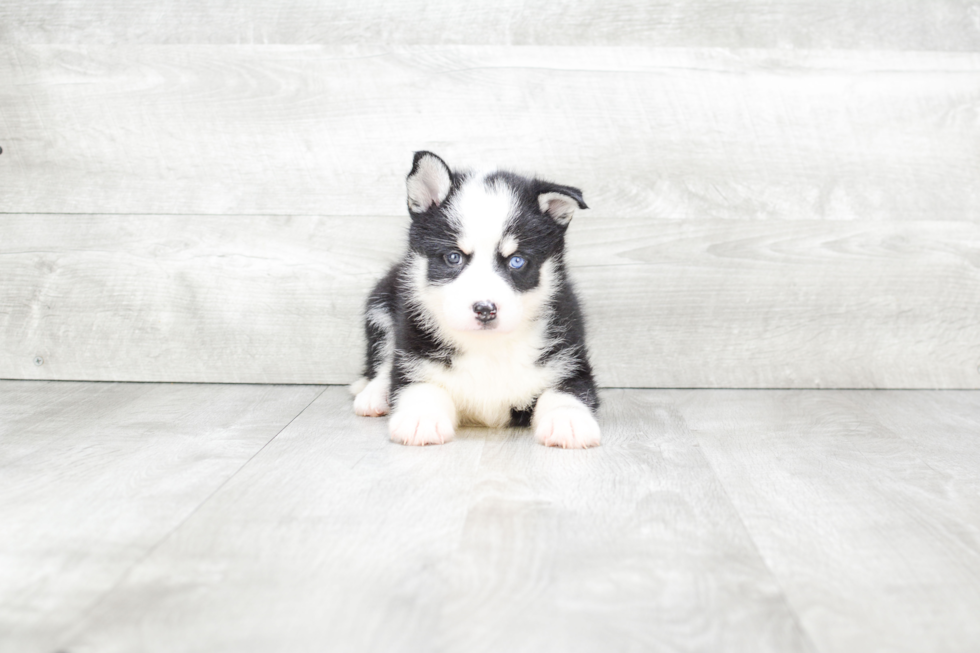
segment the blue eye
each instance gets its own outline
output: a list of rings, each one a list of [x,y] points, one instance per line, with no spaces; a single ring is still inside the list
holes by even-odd
[[[462,255],[458,252],[452,252],[445,255],[444,258],[449,265],[456,266],[462,263]]]
[[[520,269],[524,267],[526,263],[526,261],[523,257],[515,255],[509,259],[508,264],[510,268],[516,270]]]

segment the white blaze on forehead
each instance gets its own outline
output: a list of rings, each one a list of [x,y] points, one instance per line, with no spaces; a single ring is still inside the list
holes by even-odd
[[[506,226],[512,214],[515,202],[512,192],[506,184],[500,183],[488,189],[485,183],[485,175],[474,175],[463,186],[453,204],[454,213],[461,226],[459,243],[462,250],[464,246],[476,255],[496,252]]]

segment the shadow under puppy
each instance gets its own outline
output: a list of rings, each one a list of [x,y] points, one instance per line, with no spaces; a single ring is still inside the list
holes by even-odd
[[[587,209],[580,190],[503,171],[484,173],[453,171],[434,153],[417,151],[407,182],[408,206],[411,217],[408,252],[373,289],[366,306],[367,358],[365,376],[351,386],[357,415],[382,416],[393,406],[389,427],[391,441],[411,445],[442,444],[452,439],[459,423],[495,427],[532,425],[536,439],[544,445],[574,448],[598,446],[601,432],[594,416],[599,402],[587,353],[582,313],[563,264],[564,235],[576,208]]]

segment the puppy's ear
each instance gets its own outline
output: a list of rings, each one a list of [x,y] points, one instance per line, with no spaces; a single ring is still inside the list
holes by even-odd
[[[407,192],[408,206],[411,213],[416,214],[425,212],[433,205],[439,205],[445,200],[452,187],[452,178],[450,169],[444,161],[436,155],[427,151],[420,151],[415,153],[411,172],[407,178]]]
[[[576,208],[587,209],[582,193],[579,189],[572,187],[546,183],[541,186],[538,196],[538,202],[540,210],[554,219],[562,226],[567,226],[574,214]]]

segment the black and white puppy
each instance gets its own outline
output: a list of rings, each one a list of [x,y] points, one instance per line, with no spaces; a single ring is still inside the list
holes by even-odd
[[[574,448],[598,446],[601,432],[593,415],[599,402],[585,344],[583,317],[563,263],[564,235],[575,210],[587,208],[579,189],[499,171],[479,174],[452,170],[435,153],[417,152],[406,184],[411,219],[408,254],[374,287],[366,306],[367,358],[365,376],[352,386],[355,413],[365,416],[383,416],[393,407],[389,428],[391,441],[412,445],[441,444],[453,439],[457,425],[533,426],[536,439],[544,445]]]

